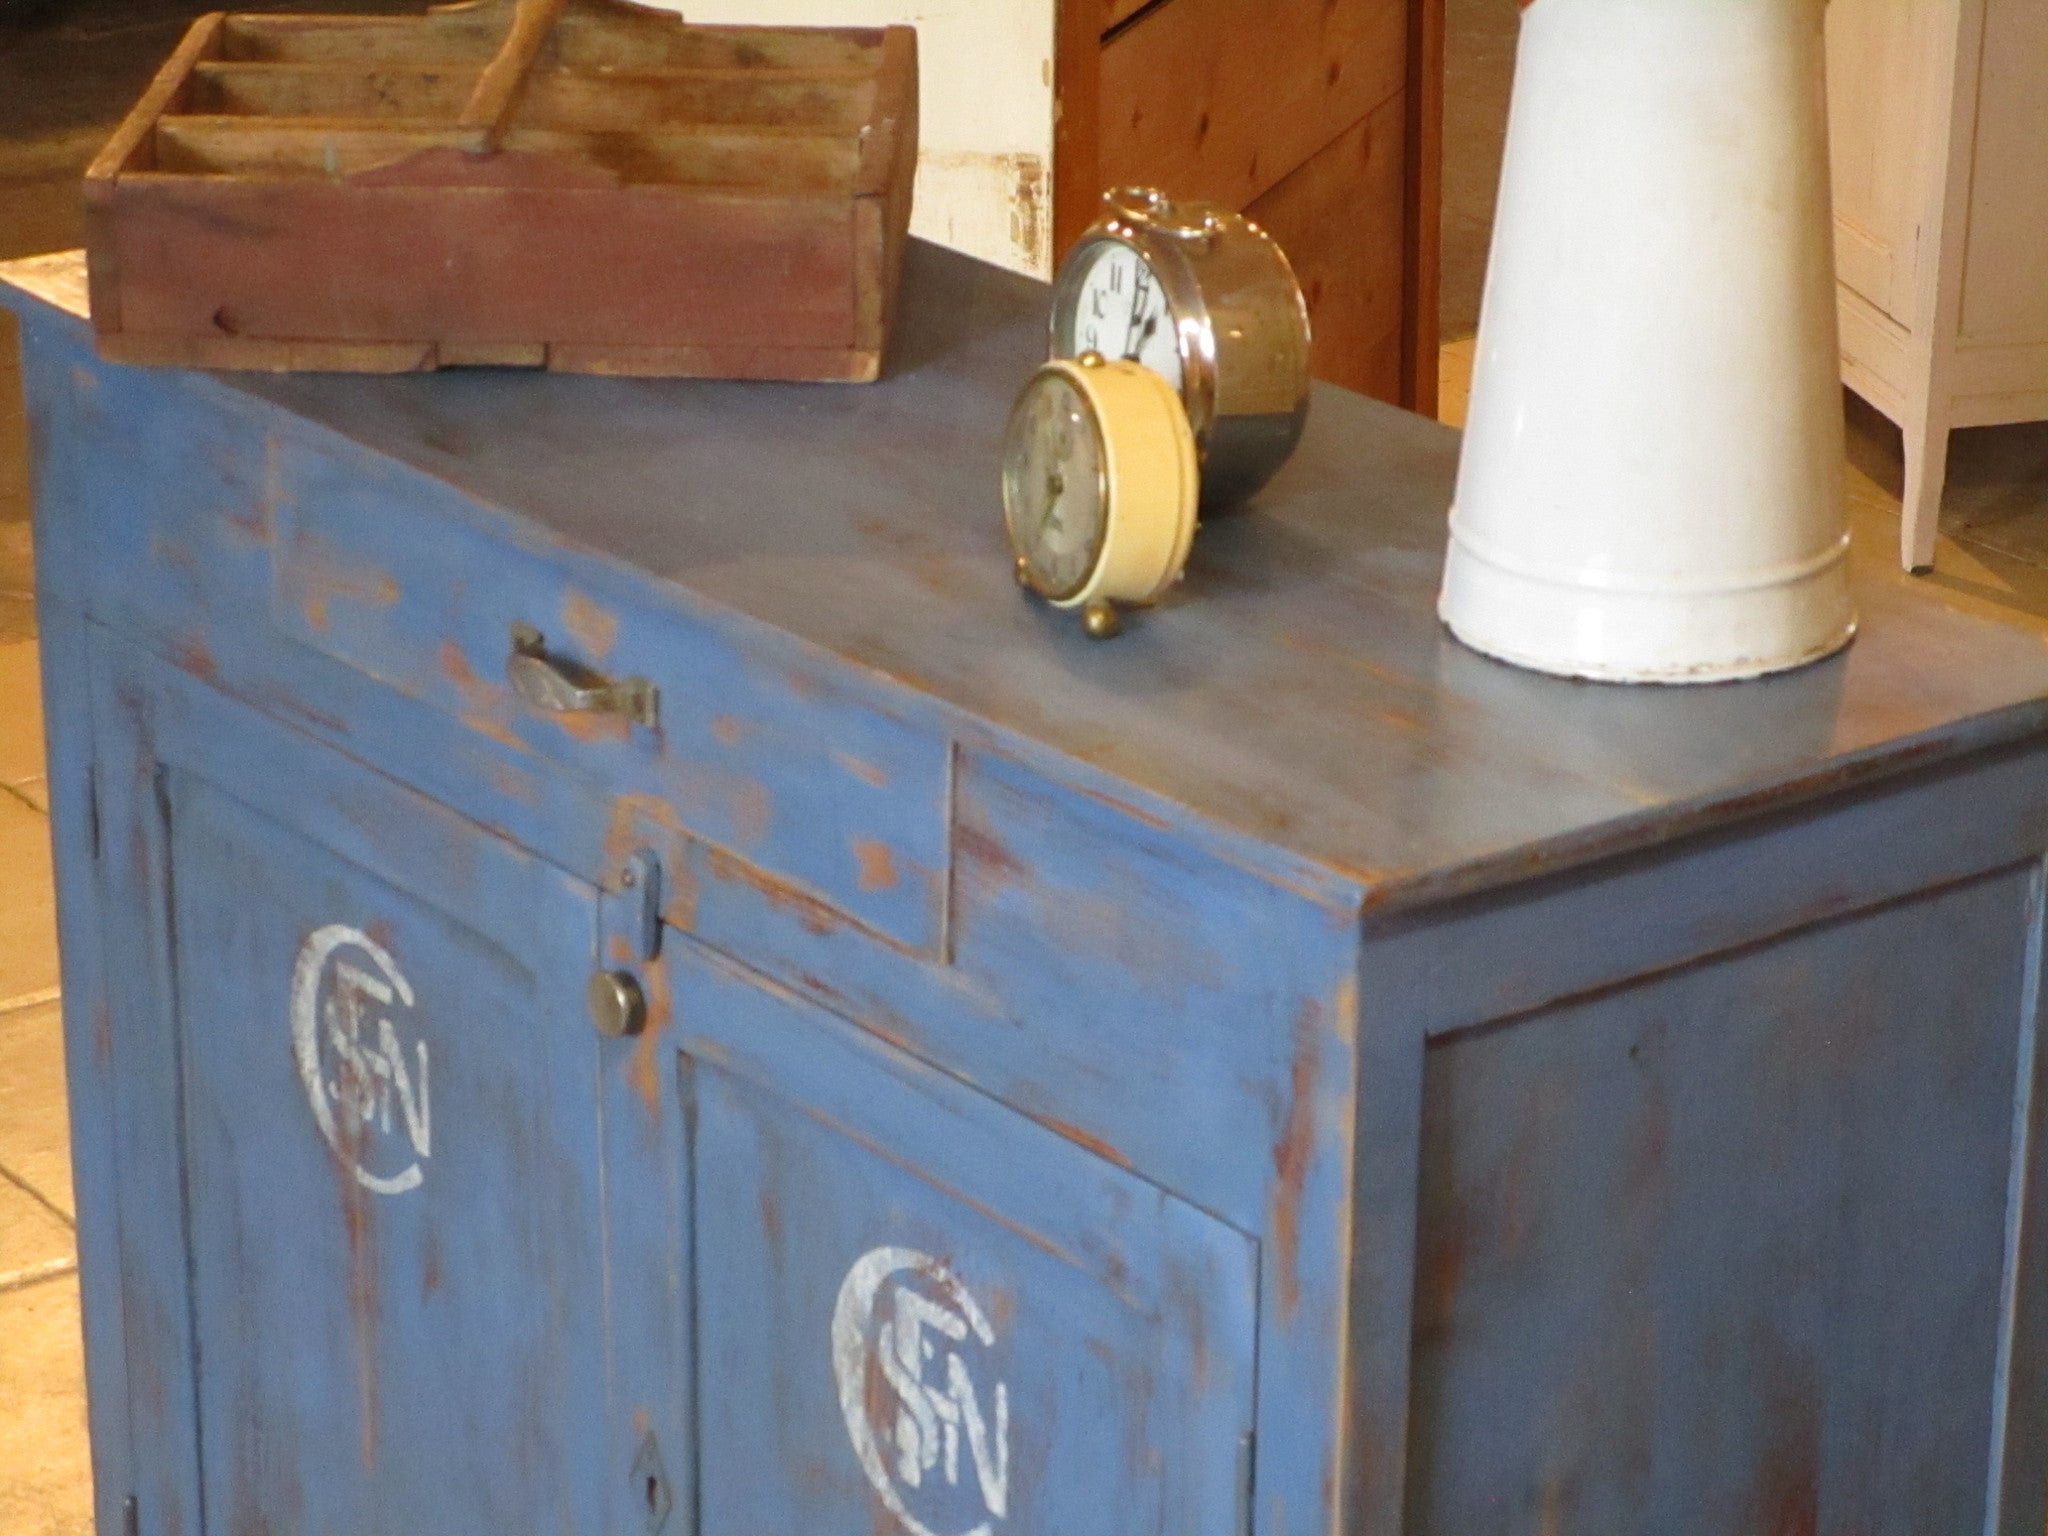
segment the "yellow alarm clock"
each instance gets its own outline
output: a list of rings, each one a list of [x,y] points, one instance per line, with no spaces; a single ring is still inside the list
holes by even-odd
[[[1010,416],[1004,444],[1002,482],[1005,518],[1019,581],[1057,607],[1082,610],[1088,634],[1105,639],[1120,629],[1119,609],[1154,603],[1183,573],[1196,529],[1201,482],[1195,438],[1178,390],[1168,380],[1135,360],[1108,360],[1094,352],[1046,363],[1024,385]]]

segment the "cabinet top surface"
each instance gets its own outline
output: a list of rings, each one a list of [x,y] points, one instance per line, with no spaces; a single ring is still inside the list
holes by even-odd
[[[1844,656],[1764,682],[1682,689],[1584,684],[1528,674],[1468,652],[1440,629],[1434,610],[1459,439],[1436,423],[1333,388],[1319,387],[1300,453],[1247,510],[1204,527],[1183,588],[1109,644],[1086,640],[1075,614],[1052,612],[1016,588],[1002,530],[997,471],[1000,435],[1016,387],[1044,354],[1045,286],[913,243],[888,378],[870,387],[596,379],[494,371],[398,376],[233,376],[232,383],[522,519],[542,538],[582,547],[781,630],[1114,777],[1147,796],[1357,882],[1370,902],[1479,888],[1675,834],[1855,778],[2048,727],[2048,645],[2040,635],[1956,610],[1870,558],[1858,572],[1863,631]],[[0,284],[15,307],[48,314]]]

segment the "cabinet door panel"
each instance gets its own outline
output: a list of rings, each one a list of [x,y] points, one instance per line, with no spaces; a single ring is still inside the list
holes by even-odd
[[[988,1536],[1007,1529],[1079,1536],[1165,1532],[1220,1536],[1237,1531],[1251,1410],[1255,1251],[1250,1239],[957,1083],[865,1040],[838,1021],[693,956],[680,945],[677,1015],[686,1025],[683,1089],[694,1110],[703,1522],[705,1531],[899,1530],[915,1536]]]
[[[1838,274],[1842,282],[1902,324],[1913,326],[1917,229],[1927,207],[1929,166],[1924,151],[1930,108],[1927,59],[1938,56],[1932,31],[1942,7],[1900,4],[1898,0],[1832,0],[1827,17],[1830,114]]]
[[[670,1467],[687,1465],[682,1362],[645,1344],[676,1335],[660,1300],[607,1294],[603,1240],[622,1225],[668,1232],[656,1209],[674,1183],[605,1177],[600,1128],[616,1120],[630,1061],[593,1032],[582,1009],[602,894],[470,821],[206,686],[103,635],[94,667],[103,888],[113,894],[111,937],[132,962],[117,968],[98,1042],[121,1081],[123,1310],[148,1463],[137,1489],[141,1527],[197,1533],[649,1529],[640,1447],[658,1433]],[[626,1332],[617,1313],[638,1305],[664,1318],[625,1344],[666,1375],[605,1370]],[[692,1508],[690,1493],[661,1474],[658,1504]]]
[[[557,902],[580,944],[518,948],[333,856],[187,775],[172,775],[170,806],[177,1011],[184,1031],[188,1190],[203,1489],[211,1517],[226,1531],[594,1531],[602,1425],[602,1289],[593,1034],[580,1017],[576,988],[586,966],[556,975],[548,962],[579,946],[587,955],[590,916]]]

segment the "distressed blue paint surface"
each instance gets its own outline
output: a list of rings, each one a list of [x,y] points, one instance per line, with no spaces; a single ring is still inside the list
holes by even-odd
[[[1539,1529],[1869,1532],[1873,1536],[1985,1530],[2017,1081],[2033,1068],[2020,1047],[2036,869],[2022,868],[1432,1046],[1424,1089],[1411,1530],[1422,1536]],[[1917,951],[1928,932],[1944,936],[1940,955]]]
[[[274,616],[279,632],[457,716],[473,731],[599,782],[610,796],[644,795],[644,812],[794,885],[906,947],[937,950],[945,903],[947,743],[850,695],[821,668],[777,666],[777,658],[750,656],[707,628],[654,618],[643,602],[619,602],[578,588],[549,557],[461,528],[453,491],[375,461],[286,444],[273,449],[266,492],[274,509]],[[542,631],[551,653],[614,677],[647,677],[661,690],[659,728],[536,713],[516,698],[504,677],[515,623]],[[443,533],[429,542],[418,538],[421,519],[437,517]]]
[[[219,1528],[502,1530],[511,1524],[563,1531],[600,1530],[600,1502],[626,1483],[627,1459],[605,1445],[603,1264],[596,1137],[599,1086],[596,1041],[579,1014],[596,894],[431,804],[203,691],[114,659],[104,667],[111,698],[152,701],[129,716],[156,790],[142,815],[164,897],[163,1044],[178,1048],[171,1072],[122,1083],[129,1113],[147,1128],[168,1119],[182,1130],[185,1265],[165,1265],[136,1197],[149,1198],[131,1162],[124,1194],[132,1248],[124,1293],[143,1318],[191,1317],[191,1343],[153,1338],[132,1345],[155,1389],[137,1401],[139,1437],[167,1484],[147,1513],[170,1529],[191,1509]],[[312,1002],[316,1059],[331,1119],[324,1135],[297,1052],[295,1009]],[[309,943],[340,925],[352,930],[317,973],[299,971]],[[377,1106],[354,1135],[344,1099]],[[197,1467],[164,1454],[196,1438]],[[349,860],[352,853],[399,875],[396,885]],[[294,813],[295,831],[242,802]],[[177,1164],[163,1216],[179,1219]]]
[[[1255,1250],[1241,1234],[834,1020],[717,966],[679,940],[671,962],[684,1064],[680,1088],[694,1107],[705,1530],[834,1530],[872,1525],[877,1489],[854,1455],[835,1352],[851,1342],[855,1409],[906,1515],[933,1532],[962,1533],[994,1520],[1007,1529],[1232,1533],[1239,1443],[1251,1429]],[[864,1258],[875,1266],[865,1291],[857,1279]]]
[[[589,1532],[599,1530],[604,1438],[602,1251],[596,1148],[595,1039],[577,1015],[578,904],[540,870],[523,880],[533,920],[510,934],[476,933],[465,914],[431,908],[235,804],[221,791],[178,774],[169,785],[178,1010],[187,1035],[183,1066],[204,1497],[210,1524],[227,1531],[285,1527],[322,1536],[378,1530]],[[309,999],[317,1011],[319,1085],[329,1099],[332,1139],[318,1129],[289,1037]],[[372,941],[340,940],[308,995],[295,992],[295,965],[336,924]],[[358,1175],[416,1185],[372,1189]]]
[[[115,1145],[104,1129],[113,1120],[118,1091],[111,1055],[112,1005],[102,944],[105,935],[90,862],[73,857],[58,862],[56,894],[62,922],[62,1006],[66,1044],[66,1084],[71,1124],[80,1128],[72,1147],[74,1190],[113,1191],[119,1182]],[[76,1236],[90,1385],[88,1406],[95,1472],[94,1515],[97,1530],[117,1528],[127,1493],[138,1481],[132,1446],[118,1215],[115,1200],[105,1196],[77,1209]],[[96,809],[90,789],[93,755],[89,712],[77,708],[47,712],[47,750],[53,842],[61,848],[88,849],[94,838]],[[59,687],[73,687],[91,672],[87,627],[77,608],[66,605],[61,568],[51,561],[40,570],[38,640],[46,676]]]
[[[1012,591],[987,500],[1002,406],[1040,336],[1038,289],[921,249],[892,381],[860,392],[475,375],[237,381],[98,365],[74,322],[27,304],[66,953],[83,1245],[103,1524],[134,1494],[143,1536],[262,1530],[540,1529],[718,1536],[802,1530],[1410,1536],[1497,1531],[2039,1532],[2048,1516],[2048,1245],[2036,1032],[2048,824],[2048,651],[1888,577],[1865,584],[1866,631],[1848,658],[1751,688],[1631,693],[1526,677],[1455,649],[1429,612],[1453,440],[1432,427],[1326,391],[1302,454],[1249,515],[1207,532],[1184,598],[1099,648]],[[317,909],[346,908],[449,1021],[447,1093],[489,1139],[444,1149],[456,1198],[387,1220],[352,1279],[347,1206],[290,1047],[291,965]],[[532,716],[503,684],[513,621],[579,662],[660,682],[661,734]],[[830,1344],[845,1277],[874,1252],[920,1256],[873,1277],[851,1426]],[[595,966],[632,968],[651,1002],[640,1039],[601,1040],[582,1017],[582,982]],[[662,957],[610,950],[639,924],[629,858],[661,866]],[[990,1461],[998,1381],[1010,1411],[1009,1461]]]
[[[1347,873],[1386,905],[1516,882],[1536,850],[1555,868],[1748,814],[1749,796],[1772,788],[1792,799],[1897,768],[1908,745],[1933,756],[2048,723],[2048,653],[2034,635],[1940,601],[1879,561],[1859,575],[1860,637],[1841,658],[1739,689],[1606,688],[1530,674],[1478,656],[1451,641],[1434,615],[1458,440],[1447,428],[1338,389],[1318,389],[1301,449],[1243,516],[1217,520],[1195,544],[1188,582],[1111,648],[1016,591],[1002,538],[996,468],[1004,420],[1019,381],[1045,357],[1046,288],[913,241],[887,380],[866,390],[552,377],[494,371],[369,379],[299,375],[238,380],[236,392],[268,400],[377,454],[455,487],[478,508],[504,508],[513,526],[591,550],[723,612],[753,619],[1063,758],[1090,764],[1188,829],[1227,827],[1258,845],[1269,868],[1305,863]]]

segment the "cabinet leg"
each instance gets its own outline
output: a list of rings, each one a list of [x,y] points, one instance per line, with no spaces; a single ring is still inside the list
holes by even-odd
[[[1903,427],[1904,487],[1901,515],[1901,560],[1907,571],[1922,572],[1933,567],[1949,453],[1950,426],[1945,414],[1932,413]]]

